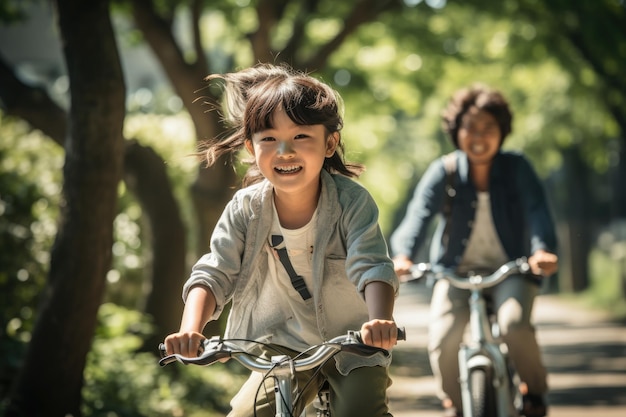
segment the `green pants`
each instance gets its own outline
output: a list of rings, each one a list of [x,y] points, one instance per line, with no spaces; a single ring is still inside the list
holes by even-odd
[[[297,400],[294,404],[294,416],[299,416],[308,404],[314,400],[320,387],[327,379],[330,385],[331,405],[331,415],[341,417],[392,417],[389,412],[386,391],[391,384],[391,380],[388,375],[387,368],[378,366],[357,368],[352,371],[346,376],[340,374],[335,367],[335,361],[331,359],[328,363],[321,368],[297,373],[293,388],[299,395]],[[275,417],[274,390],[274,382],[270,377],[263,381],[264,375],[253,371],[250,377],[231,401],[232,410],[227,417]],[[256,414],[253,413],[256,406]]]

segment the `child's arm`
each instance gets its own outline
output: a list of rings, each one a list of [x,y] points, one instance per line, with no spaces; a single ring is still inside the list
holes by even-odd
[[[165,343],[167,354],[172,354],[177,353],[184,356],[191,357],[197,356],[200,345],[205,338],[202,332],[204,328],[214,313],[216,306],[216,301],[212,292],[208,287],[201,285],[196,285],[190,289],[186,300],[179,331],[166,337]]]
[[[366,285],[364,291],[365,301],[368,309],[370,321],[363,324],[361,330],[361,336],[364,343],[370,345],[389,350],[397,343],[397,327],[393,319],[393,312],[395,297],[394,290],[392,286],[384,282],[378,281],[373,281]]]

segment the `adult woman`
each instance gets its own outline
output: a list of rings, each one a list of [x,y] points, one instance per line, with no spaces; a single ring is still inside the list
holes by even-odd
[[[430,244],[431,263],[457,269],[458,273],[491,273],[506,261],[527,255],[532,273],[539,277],[551,276],[558,268],[558,259],[555,254],[556,240],[554,228],[542,185],[528,162],[521,154],[501,151],[502,143],[511,131],[512,114],[502,93],[478,85],[456,92],[443,114],[443,128],[457,149],[452,155],[455,167],[453,171],[454,197],[449,197],[445,187],[449,184],[443,157],[432,163],[418,184],[404,219],[391,238],[394,267],[399,275],[407,273],[412,264],[412,258],[425,239],[430,221],[450,207],[450,213],[442,218]],[[539,289],[537,283],[520,276],[514,276],[488,291],[492,296],[505,342],[527,388],[523,413],[529,417],[546,416],[544,396],[547,390],[546,371],[542,363],[531,320],[532,305]],[[438,382],[439,392],[447,416],[460,416],[461,402],[457,353],[468,318],[467,292],[451,287],[446,280],[436,282],[433,290],[429,336],[429,352],[432,370]]]

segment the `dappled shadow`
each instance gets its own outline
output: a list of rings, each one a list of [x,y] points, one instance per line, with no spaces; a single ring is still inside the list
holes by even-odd
[[[394,409],[401,410],[440,410],[442,409],[440,400],[436,396],[432,395],[419,395],[415,397],[394,398],[393,403]]]
[[[547,346],[542,348],[544,361],[547,366],[550,373],[578,373],[601,372],[607,374],[623,374],[626,385],[626,354],[626,346],[617,342],[611,343],[598,343],[588,342],[586,343],[577,343],[573,345],[567,345]],[[615,366],[621,362],[623,366]]]
[[[393,352],[393,361],[391,367],[391,372],[396,375],[408,377],[416,377],[431,376],[432,373],[426,349],[401,349],[396,347]]]
[[[612,386],[608,386],[578,387],[574,387],[566,389],[556,390],[551,390],[548,395],[548,400],[549,404],[554,405],[581,406],[621,406],[626,405],[626,386]]]
[[[615,342],[589,342],[547,346],[542,348],[544,361],[548,369],[549,375],[572,376],[576,375],[579,381],[572,387],[557,389],[551,389],[548,394],[549,403],[553,405],[582,406],[607,406],[626,405],[626,347],[623,343]],[[605,329],[609,332],[622,332],[625,328],[618,327]]]
[[[597,321],[587,318],[578,322],[564,310],[567,306],[557,305],[561,314],[557,317],[544,317],[537,324],[540,345],[544,362],[548,369],[551,387],[547,400],[552,407],[626,407],[626,344],[624,340],[626,325],[623,321]],[[415,386],[408,392],[416,392],[410,395],[397,395],[393,400],[395,408],[399,410],[441,410],[439,399],[434,394],[431,385],[426,393],[419,391],[432,375],[425,345],[407,347],[399,344],[394,348],[391,374],[406,378],[416,378]],[[407,310],[420,316],[415,322],[407,323],[408,331],[419,332],[426,331],[427,321],[423,319],[431,293],[429,288],[420,283],[408,283],[401,287],[402,296],[398,303],[400,318],[410,320],[412,316],[407,314]],[[550,343],[540,344],[544,336]],[[580,310],[572,310],[573,314],[580,314]],[[420,337],[420,343],[424,343],[424,337]],[[409,381],[403,383],[414,383]]]

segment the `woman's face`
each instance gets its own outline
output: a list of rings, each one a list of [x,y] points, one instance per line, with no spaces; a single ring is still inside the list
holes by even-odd
[[[490,163],[498,151],[501,145],[501,131],[495,117],[491,114],[485,111],[473,107],[461,118],[461,125],[458,132],[458,145],[461,150],[466,153],[471,164],[481,164]]]

